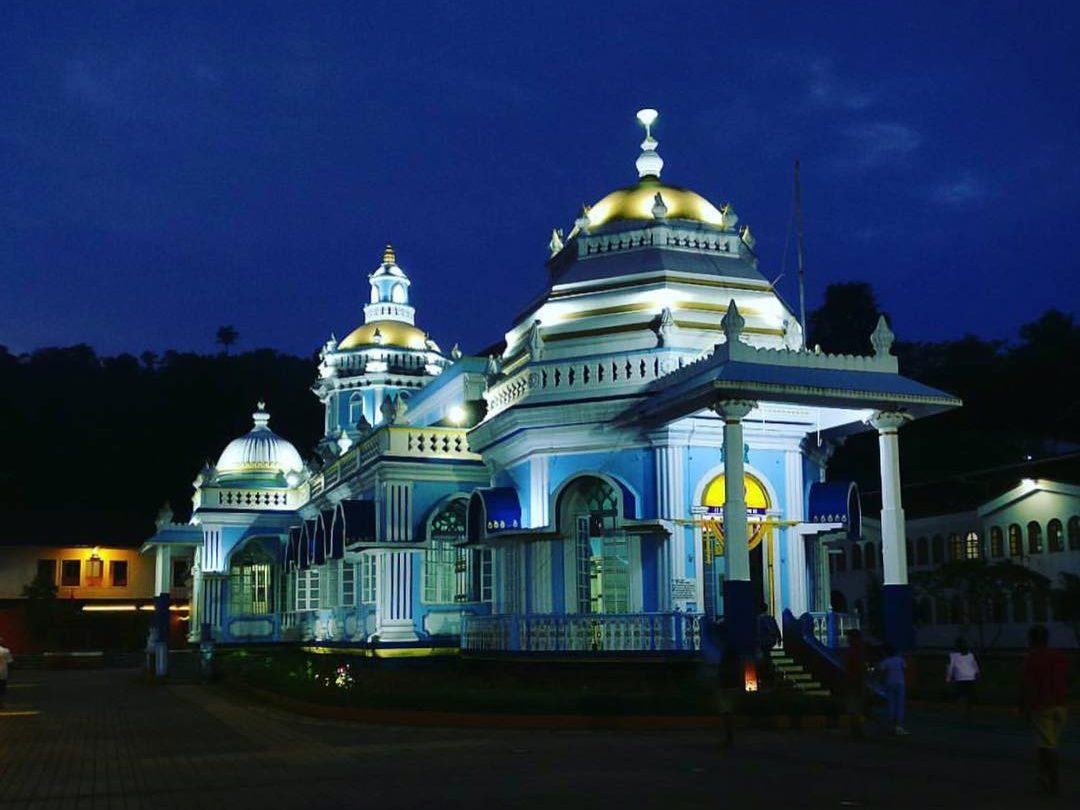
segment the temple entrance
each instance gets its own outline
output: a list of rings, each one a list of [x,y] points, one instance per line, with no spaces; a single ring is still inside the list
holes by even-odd
[[[767,519],[771,503],[763,483],[748,473],[744,478],[748,525],[748,536],[750,571],[756,605],[765,603],[771,613],[776,614],[775,567],[772,523]],[[702,523],[706,583],[705,594],[707,612],[713,615],[721,612],[722,577],[720,573],[723,550],[723,509],[725,501],[725,476],[721,473],[706,486],[702,499],[705,514]]]

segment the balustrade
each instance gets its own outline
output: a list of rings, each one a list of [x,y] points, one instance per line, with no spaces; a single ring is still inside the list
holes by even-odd
[[[636,652],[695,651],[701,648],[701,615],[678,613],[643,613],[638,614],[501,616],[465,617],[462,632],[462,649],[472,651],[588,652]]]

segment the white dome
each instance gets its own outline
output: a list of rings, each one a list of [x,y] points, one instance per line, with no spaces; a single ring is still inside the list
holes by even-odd
[[[303,462],[297,450],[292,444],[269,429],[268,424],[270,416],[264,409],[264,403],[260,402],[258,410],[253,414],[254,426],[249,433],[230,442],[221,455],[216,466],[218,474],[225,476],[254,475],[286,475],[291,472],[300,472],[303,468]]]

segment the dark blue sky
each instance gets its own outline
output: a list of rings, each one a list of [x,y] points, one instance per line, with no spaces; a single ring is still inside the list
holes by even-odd
[[[500,337],[516,311],[542,289],[549,230],[571,225],[580,205],[635,180],[639,106],[656,106],[665,181],[694,188],[718,204],[728,199],[756,234],[763,273],[778,276],[791,207],[791,165],[803,159],[809,303],[814,306],[829,281],[870,280],[901,338],[1005,337],[1052,305],[1075,313],[1080,296],[1079,29],[1077,3],[591,3],[455,3],[5,4],[0,41],[0,339],[14,351],[87,341],[103,352],[211,348],[218,325],[235,324],[243,347],[270,346],[307,355],[334,329],[340,337],[361,320],[367,277],[390,239],[412,280],[419,321],[443,345],[475,350]],[[780,288],[795,301],[792,261]]]

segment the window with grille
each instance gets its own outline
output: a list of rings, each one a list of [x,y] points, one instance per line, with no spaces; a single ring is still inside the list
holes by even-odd
[[[964,542],[959,534],[954,533],[949,536],[950,559],[954,561],[965,559],[965,547]]]
[[[66,587],[79,587],[81,579],[81,561],[77,559],[73,560],[63,560],[61,564],[61,586]]]
[[[1080,516],[1074,516],[1069,519],[1067,526],[1068,542],[1068,547],[1070,551],[1075,550],[1080,550]]]
[[[319,608],[332,608],[340,605],[340,576],[341,560],[332,560],[321,566],[320,593]]]
[[[367,604],[372,604],[376,602],[377,586],[377,580],[376,571],[377,559],[374,555],[368,554],[361,555],[360,570],[360,598],[362,603]]]
[[[966,558],[970,560],[979,559],[982,557],[982,549],[980,537],[976,532],[972,531],[966,534],[965,539],[965,548]]]
[[[1028,540],[1028,554],[1042,553],[1043,549],[1042,544],[1042,532],[1041,525],[1036,521],[1030,521],[1027,526]]]
[[[306,570],[297,570],[296,575],[296,610],[302,611],[319,609],[320,591],[319,573],[315,568]]]
[[[128,583],[128,563],[124,560],[114,560],[110,562],[110,576],[112,587],[127,587]]]
[[[456,499],[449,504],[432,519],[429,528],[429,547],[425,550],[424,571],[424,601],[430,603],[447,603],[455,601],[457,592],[456,567],[458,552],[456,545],[465,539],[467,502],[463,499]]]
[[[1060,520],[1056,519],[1052,519],[1047,526],[1047,548],[1049,552],[1059,552],[1064,551],[1064,537],[1063,526]]]
[[[354,607],[356,603],[357,566],[349,562],[343,563],[341,581],[342,606],[347,607]]]
[[[1008,534],[1009,557],[1019,557],[1023,555],[1021,528],[1018,524],[1009,525]]]
[[[990,551],[992,557],[1000,557],[1004,556],[1004,539],[1001,527],[995,526],[990,529]]]
[[[260,562],[250,562],[242,565],[233,564],[230,568],[230,609],[233,614],[263,614],[272,612],[271,565]]]

